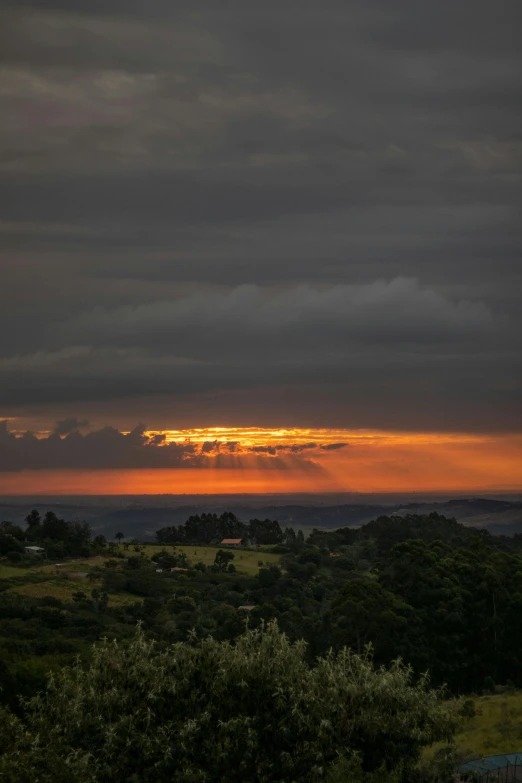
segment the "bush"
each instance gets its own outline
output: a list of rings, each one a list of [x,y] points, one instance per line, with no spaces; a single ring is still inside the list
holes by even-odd
[[[127,579],[125,575],[119,571],[108,570],[104,573],[103,584],[104,590],[110,592],[120,592],[126,590],[127,586]]]
[[[168,582],[159,575],[146,569],[138,569],[133,571],[129,571],[126,578],[126,590],[132,594],[144,597],[159,597],[170,592],[170,588]]]
[[[61,600],[55,597],[51,596],[44,596],[40,601],[40,605],[49,607],[58,608],[62,608],[63,604]]]
[[[0,534],[0,556],[6,555],[8,556],[15,553],[22,554],[24,553],[24,548],[21,542],[16,538],[11,535]]]
[[[476,716],[477,712],[475,703],[473,699],[466,699],[463,703],[460,709],[460,716],[470,719]]]
[[[154,781],[158,783],[210,783],[214,781],[274,783],[319,783],[340,781],[348,769],[358,775],[344,781],[393,781],[393,775],[414,768],[422,746],[441,739],[449,739],[456,726],[456,715],[441,700],[441,693],[430,689],[425,678],[414,684],[410,670],[397,662],[387,670],[375,670],[367,656],[358,656],[347,650],[318,660],[312,669],[306,664],[306,646],[302,641],[292,645],[273,623],[264,631],[248,631],[233,645],[208,638],[199,643],[177,644],[159,650],[139,632],[129,646],[105,641],[95,647],[89,668],[78,664],[52,675],[45,693],[29,701],[25,731],[7,721],[8,742],[0,762],[0,779],[8,782],[36,779],[39,783],[107,783],[114,781]]]
[[[490,676],[489,675],[485,677],[484,682],[484,691],[489,694],[494,693],[495,691],[495,687],[496,687],[494,679]]]
[[[315,566],[319,566],[321,562],[321,553],[317,549],[313,548],[305,548],[302,552],[298,557],[298,562],[302,564],[306,564],[311,563],[315,565]]]

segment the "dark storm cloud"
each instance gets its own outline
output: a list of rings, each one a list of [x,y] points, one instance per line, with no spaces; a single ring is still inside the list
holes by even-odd
[[[96,404],[113,411],[162,396],[180,404],[184,396],[202,397],[202,415],[228,393],[252,399],[252,422],[270,394],[274,418],[294,414],[302,423],[321,426],[327,417],[340,425],[504,429],[519,427],[520,371],[520,186],[522,178],[522,141],[519,134],[522,75],[515,33],[520,22],[520,3],[508,0],[498,15],[486,1],[421,5],[412,0],[316,3],[247,5],[236,0],[219,4],[178,2],[34,2],[4,9],[0,21],[0,201],[3,207],[0,228],[0,404],[8,416]],[[286,393],[300,396],[292,407],[283,400]]]
[[[315,450],[318,448],[318,444],[311,442],[310,443],[298,444],[283,444],[272,446],[266,446],[262,445],[251,447],[251,451],[254,453],[267,454],[274,455],[283,453],[294,454],[299,454],[305,451],[311,450]]]
[[[88,420],[80,420],[75,417],[68,417],[62,420],[57,421],[55,426],[54,431],[58,436],[66,435],[81,428],[88,426],[89,423]]]
[[[82,435],[77,429],[62,437],[56,432],[39,439],[28,432],[20,436],[10,432],[5,421],[0,425],[0,471],[14,471],[26,469],[99,469],[165,467],[181,467],[187,460],[187,466],[194,466],[197,462],[195,455],[195,448],[189,444],[159,446],[146,436],[142,424],[126,435],[112,427],[108,427]]]
[[[498,316],[499,324],[484,303],[459,299],[455,301],[439,292],[420,286],[416,279],[397,278],[391,281],[380,280],[367,284],[329,286],[320,290],[309,285],[300,285],[274,294],[256,286],[240,286],[232,289],[193,294],[171,301],[157,301],[149,305],[106,311],[98,308],[65,324],[63,329],[77,345],[84,339],[89,345],[146,346],[152,351],[188,356],[194,359],[210,359],[218,349],[223,356],[247,354],[254,347],[269,353],[284,351],[289,359],[301,350],[308,354],[313,346],[342,350],[350,344],[420,344],[475,339],[501,327],[502,317]]]
[[[311,460],[300,457],[301,453],[312,448],[316,444],[289,444],[273,447],[243,447],[238,443],[211,441],[200,443],[167,443],[163,434],[147,434],[143,425],[138,425],[128,433],[123,433],[111,426],[81,434],[76,427],[63,436],[56,430],[48,436],[38,438],[30,432],[20,434],[9,432],[7,421],[0,421],[0,471],[11,472],[24,470],[81,469],[91,470],[96,469],[198,468],[211,467],[220,469],[231,468],[255,468],[260,470],[287,469],[322,472],[324,468]],[[291,461],[284,460],[283,455],[291,455]]]

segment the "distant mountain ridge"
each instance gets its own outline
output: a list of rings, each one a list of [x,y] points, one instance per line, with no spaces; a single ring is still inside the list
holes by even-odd
[[[231,510],[241,521],[257,518],[277,519],[281,525],[308,530],[315,528],[331,529],[362,525],[380,516],[438,513],[455,519],[463,524],[486,529],[494,535],[512,535],[522,532],[522,501],[486,498],[458,498],[442,501],[415,501],[396,503],[349,503],[326,505],[269,502],[264,505],[261,500],[250,501],[244,498],[216,497],[189,498],[192,502],[170,505],[167,498],[155,497],[155,502],[168,501],[165,505],[149,505],[145,502],[118,508],[114,499],[98,499],[92,503],[72,502],[57,503],[50,499],[42,502],[15,501],[0,503],[0,519],[20,523],[33,507],[43,510],[53,509],[63,518],[89,521],[95,533],[102,533],[111,539],[120,528],[127,537],[136,537],[143,540],[154,539],[155,531],[164,526],[182,524],[192,515],[210,511],[218,513]]]

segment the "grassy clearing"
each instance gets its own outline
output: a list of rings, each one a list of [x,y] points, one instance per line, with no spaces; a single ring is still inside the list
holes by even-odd
[[[8,592],[28,597],[34,598],[53,597],[66,602],[70,602],[74,593],[81,591],[89,595],[94,586],[100,588],[102,584],[91,584],[86,581],[84,584],[64,579],[51,580],[34,584],[27,584],[11,588]],[[109,606],[121,606],[143,601],[143,598],[126,593],[109,593]]]
[[[474,752],[477,756],[498,754],[519,751],[522,747],[522,691],[511,694],[506,694],[480,697],[474,700],[477,712],[476,716],[472,718],[457,737],[457,745],[464,751]]]
[[[235,557],[233,562],[238,572],[250,575],[254,575],[258,573],[260,567],[258,563],[262,562],[263,566],[279,564],[280,560],[280,555],[261,551],[245,549],[233,549]],[[191,563],[201,562],[208,566],[213,564],[217,553],[221,547],[184,546],[176,546],[175,551],[179,553],[184,552]],[[145,549],[145,553],[150,557],[157,552],[166,549],[169,553],[175,550],[170,546],[146,545]],[[225,546],[220,549],[226,549]]]
[[[109,593],[109,606],[120,606],[143,602],[143,597],[138,596],[125,592],[120,593]]]
[[[138,554],[131,545],[125,550],[122,544],[116,547],[114,554],[108,551],[103,554],[93,557],[69,561],[64,561],[61,565],[49,564],[27,568],[18,568],[7,566],[0,566],[0,578],[23,576],[28,573],[55,576],[62,572],[71,574],[75,572],[84,573],[95,567],[103,567],[106,561],[113,559],[116,552],[121,553],[128,557]],[[208,566],[213,564],[218,550],[226,547],[196,546],[179,546],[148,544],[142,546],[145,554],[149,559],[157,552],[165,550],[170,553],[177,552],[184,552],[191,564],[202,562]],[[233,562],[239,572],[250,575],[258,574],[260,562],[264,566],[280,563],[281,556],[270,552],[253,549],[233,549],[235,557]]]
[[[467,721],[455,738],[455,743],[458,749],[469,758],[478,758],[486,756],[522,751],[522,691],[516,692],[497,695],[476,697],[473,699],[477,714]],[[430,758],[443,744],[437,744],[426,750],[426,758]]]
[[[7,566],[0,563],[0,579],[24,576],[25,575],[33,569],[21,567],[17,567]]]
[[[58,580],[52,580],[40,582],[32,584],[18,585],[7,592],[34,598],[52,597],[66,601],[71,601],[73,593],[83,590],[83,586],[75,582],[62,579]],[[88,592],[84,588],[83,592]]]
[[[98,578],[94,580],[87,579],[88,572],[94,568],[102,568],[107,560],[111,559],[115,556],[108,551],[102,555],[65,562],[58,566],[54,564],[47,564],[30,568],[20,568],[0,565],[0,578],[13,578],[13,585],[7,592],[34,598],[41,598],[49,596],[65,601],[72,601],[73,594],[80,591],[90,594],[92,588],[102,588],[102,580]],[[239,574],[256,575],[260,567],[280,563],[280,556],[271,552],[243,549],[234,550],[234,564]],[[208,566],[213,564],[219,547],[181,546],[174,548],[172,546],[146,545],[143,551],[148,558],[164,549],[169,552],[184,552],[192,565],[201,562]],[[123,592],[110,595],[110,605],[123,605],[142,600],[138,597]],[[128,557],[136,554],[132,546],[125,550],[122,545],[117,549]],[[117,559],[119,565],[125,561]]]
[[[43,573],[54,574],[63,571],[70,573],[75,572],[86,572],[91,568],[103,566],[105,562],[111,558],[111,554],[107,552],[107,555],[98,555],[90,558],[86,558],[75,560],[63,561],[59,564],[49,564],[41,566],[38,570],[38,572]]]

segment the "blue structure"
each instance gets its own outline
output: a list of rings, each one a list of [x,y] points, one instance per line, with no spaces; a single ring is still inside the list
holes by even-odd
[[[480,783],[487,783],[487,781],[503,783],[517,783],[522,780],[522,750],[521,752],[503,755],[490,756],[479,759],[473,760],[459,766],[458,772],[472,780],[482,781]]]

